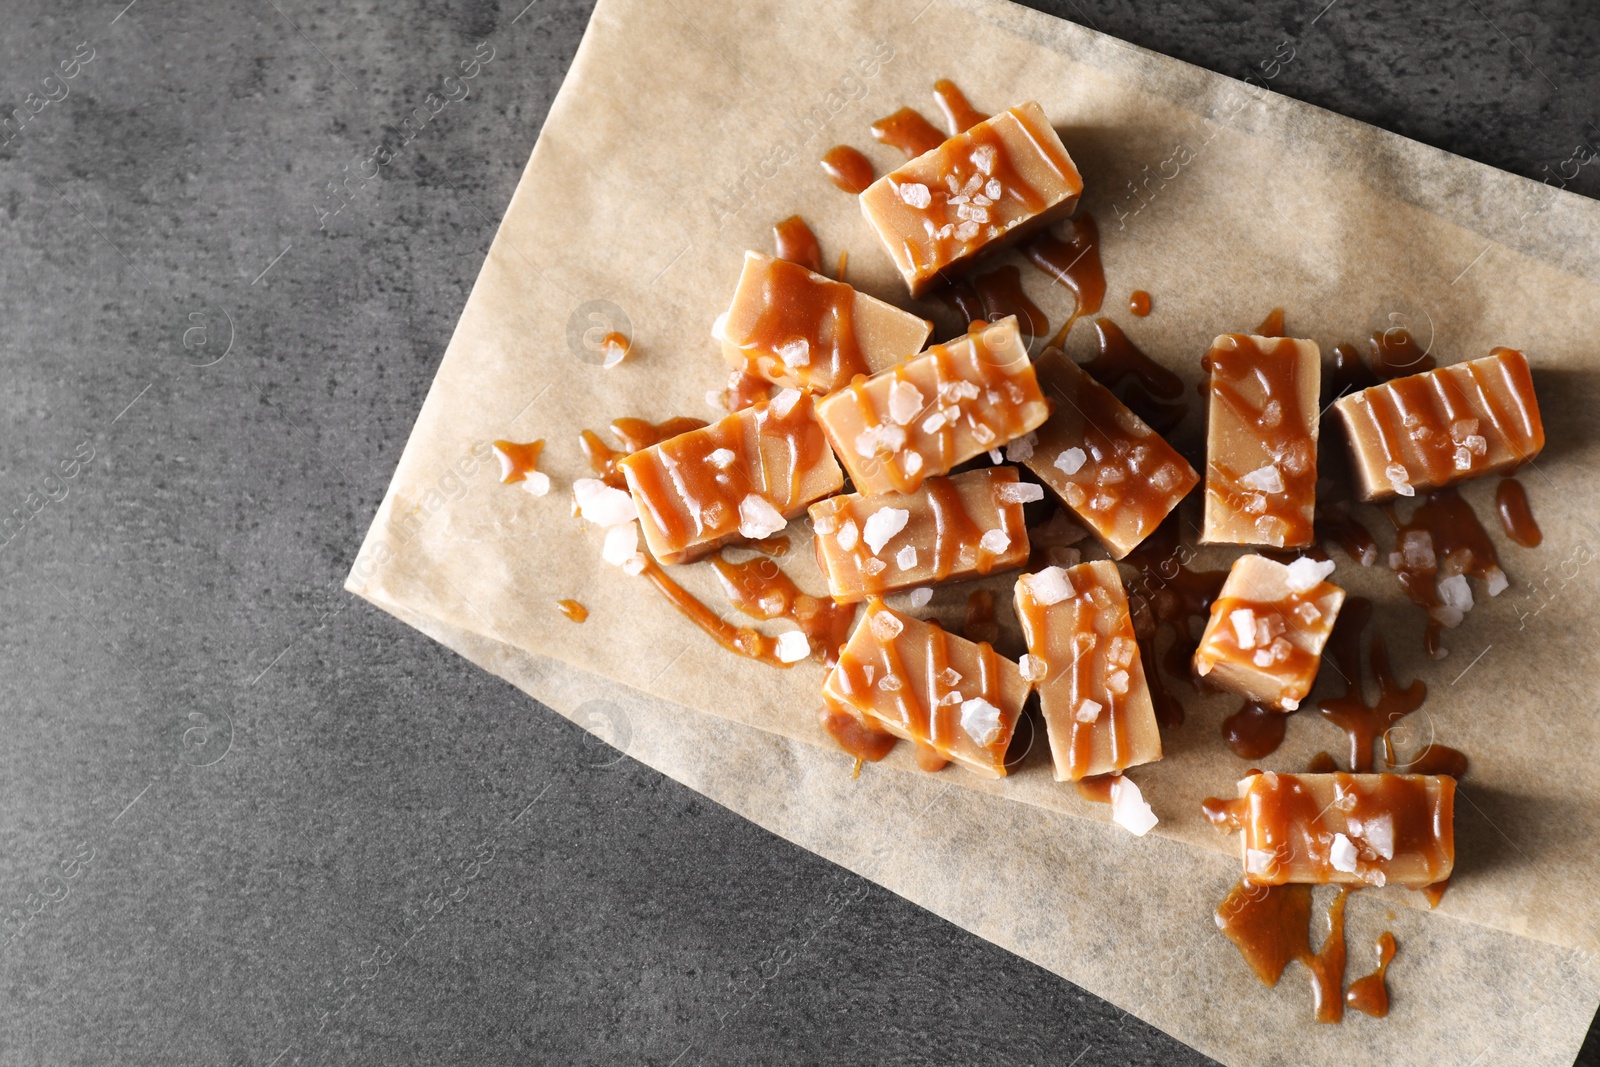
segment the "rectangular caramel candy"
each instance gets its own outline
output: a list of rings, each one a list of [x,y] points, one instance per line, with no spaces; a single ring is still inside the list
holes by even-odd
[[[813,501],[840,490],[844,478],[814,417],[812,396],[791,388],[781,391],[769,401],[733,413],[711,425],[682,434],[629,455],[618,463],[634,500],[651,555],[665,564],[689,561],[738,538],[759,539],[775,534]]]
[[[1441,775],[1327,773],[1294,775],[1267,772],[1252,775],[1238,782],[1239,799],[1233,820],[1240,827],[1246,881],[1265,885],[1294,883],[1424,887],[1449,878],[1454,865],[1453,807],[1456,779]]]
[[[817,418],[859,493],[915,492],[925,478],[946,474],[957,465],[1036,429],[1049,414],[1014,315],[991,325],[981,326],[951,343],[934,345],[921,355],[835,392],[817,402]]]
[[[932,329],[932,323],[791,262],[748,250],[731,306],[713,327],[713,336],[722,343],[725,360],[733,367],[781,386],[792,386],[824,393],[843,387],[857,374],[870,376],[920,352]]]
[[[1245,555],[1236,560],[1215,601],[1193,660],[1195,672],[1217,688],[1240,694],[1277,710],[1294,711],[1312,688],[1323,651],[1345,597],[1344,591],[1323,579],[1334,570],[1334,563],[1303,557],[1287,565],[1256,555]]]
[[[913,296],[920,296],[939,282],[941,274],[955,272],[986,251],[1072,214],[1084,184],[1073,162],[1039,105],[1029,101],[985,120],[876,181],[858,196],[864,216],[880,237]]]
[[[824,702],[849,709],[898,737],[909,740],[988,778],[1004,777],[1006,751],[1030,688],[1015,663],[995,653],[987,643],[974,643],[946,633],[939,625],[894,612],[874,597],[869,604],[823,685]]]
[[[1117,560],[1143,541],[1200,481],[1192,466],[1133,412],[1059,349],[1048,349],[1034,366],[1041,390],[1053,407],[1051,416],[1038,430],[1031,454],[1024,462],[1060,499]]]
[[[830,596],[838,603],[852,603],[874,594],[935,582],[961,579],[1024,565],[1030,550],[1023,514],[1024,501],[1043,498],[1039,487],[1019,481],[1015,467],[996,466],[949,477],[929,477],[914,493],[865,496],[860,494],[836,495],[810,507],[819,564],[828,577]]]
[[[1265,545],[1280,548],[1312,545],[1321,365],[1319,348],[1313,341],[1234,334],[1217,337],[1202,361],[1209,374],[1209,413],[1204,517],[1202,543]]]
[[[1537,455],[1544,445],[1544,431],[1526,356],[1520,351],[1497,347],[1490,356],[1386,382],[1338,400],[1334,406],[1346,428],[1364,501],[1414,495],[1418,488],[1437,488],[1465,479],[1509,469]]]
[[[1057,781],[1077,780],[1161,759],[1161,741],[1120,574],[1115,563],[1096,560],[1069,568],[1051,567],[1019,579],[1015,591],[1015,604],[1031,659],[1024,664],[1039,693]]]

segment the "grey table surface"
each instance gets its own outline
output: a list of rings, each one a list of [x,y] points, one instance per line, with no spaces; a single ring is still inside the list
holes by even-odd
[[[0,11],[0,104],[26,116],[0,132],[0,307],[3,311],[0,465],[0,722],[0,1062],[213,1064],[594,1062],[1171,1064],[1209,1061],[1123,1012],[873,886],[753,1000],[746,991],[773,947],[810,938],[807,915],[855,878],[633,762],[600,760],[588,735],[340,589],[470,287],[590,13],[583,0],[425,0],[339,5],[313,0],[9,0]],[[1592,1],[1453,0],[1422,11],[1363,1],[1062,2],[1056,14],[1236,77],[1287,37],[1298,58],[1273,84],[1280,91],[1511,171],[1600,196],[1600,166],[1572,164],[1575,145],[1600,143],[1600,15]],[[494,64],[324,231],[314,205],[452,66],[487,39]],[[542,790],[543,799],[509,834],[500,828]],[[1581,1062],[1600,1063],[1594,1030]]]

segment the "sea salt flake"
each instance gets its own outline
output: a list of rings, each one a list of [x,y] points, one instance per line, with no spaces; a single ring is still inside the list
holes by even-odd
[[[887,642],[898,636],[903,631],[903,623],[895,616],[889,612],[880,610],[871,616],[870,624],[873,635],[881,641]]]
[[[1020,580],[1025,583],[1032,598],[1044,606],[1051,606],[1074,596],[1074,589],[1065,571],[1059,567],[1048,567],[1034,574],[1025,576]]]
[[[847,519],[839,528],[835,536],[836,541],[841,549],[847,551],[853,550],[859,540],[859,531],[853,519]]]
[[[1102,704],[1086,697],[1077,707],[1074,712],[1074,717],[1077,721],[1085,723],[1093,723],[1097,720],[1103,708]]]
[[[1128,694],[1130,683],[1130,675],[1126,670],[1116,669],[1107,673],[1105,683],[1108,690],[1113,694],[1121,696]]]
[[[926,607],[930,602],[932,597],[932,589],[928,587],[918,587],[910,590],[908,596],[909,605],[916,610]]]
[[[527,474],[522,485],[525,491],[536,497],[542,497],[548,494],[551,488],[551,481],[547,473],[534,471]]]
[[[1042,500],[1044,496],[1043,488],[1036,484],[1028,482],[1001,483],[996,489],[995,494],[998,500],[1003,503],[1013,503],[1022,504]]]
[[[891,673],[886,675],[877,682],[878,689],[888,692],[892,692],[900,690],[903,686],[902,680],[897,676]]]
[[[1030,682],[1041,682],[1048,676],[1048,663],[1042,658],[1030,653],[1023,655],[1019,661],[1019,669],[1024,679]]]
[[[607,529],[602,548],[602,557],[606,563],[620,566],[639,551],[639,528],[637,522],[631,521],[624,524],[614,525]]]
[[[924,465],[923,457],[919,452],[908,450],[900,454],[899,459],[900,465],[904,474],[909,477],[918,473]]]
[[[1508,587],[1508,580],[1504,572],[1497,567],[1493,567],[1485,577],[1486,589],[1490,596],[1497,596]]]
[[[1075,474],[1084,466],[1088,458],[1084,450],[1078,447],[1070,447],[1058,455],[1054,462],[1054,466],[1068,476]]]
[[[787,525],[787,521],[770,502],[760,495],[752,493],[746,495],[739,504],[740,534],[747,538],[757,540],[771,536],[779,532]]]
[[[1438,593],[1444,606],[1464,613],[1472,608],[1474,603],[1471,588],[1465,576],[1457,574],[1442,579],[1437,582]]]
[[[900,570],[911,570],[917,566],[918,554],[915,545],[906,545],[901,548],[896,556],[896,564]]]
[[[946,417],[943,411],[936,411],[925,418],[921,425],[922,433],[931,434],[938,432],[942,428],[946,421]]]
[[[993,173],[996,155],[995,147],[988,145],[981,145],[974,149],[971,155],[971,162],[979,174],[987,176]],[[997,180],[988,184],[999,185]]]
[[[614,488],[597,479],[577,479],[572,484],[573,495],[581,517],[602,526],[614,526],[633,521],[639,516],[630,493]]]
[[[888,405],[890,417],[895,424],[902,426],[911,423],[923,409],[925,402],[923,394],[912,382],[896,379],[891,382],[888,393]]]
[[[961,727],[973,741],[981,747],[988,747],[997,741],[1001,732],[1001,713],[1000,709],[982,697],[975,697],[964,701],[961,705]]]
[[[1276,494],[1284,492],[1284,485],[1280,471],[1276,466],[1269,464],[1244,475],[1240,480],[1244,485],[1259,492],[1270,494]]]
[[[1332,560],[1319,561],[1310,557],[1300,557],[1288,564],[1286,584],[1292,592],[1301,593],[1306,592],[1318,585],[1332,574],[1336,567]]]
[[[1138,787],[1131,779],[1120,775],[1112,780],[1111,791],[1113,821],[1137,836],[1143,836],[1159,822],[1149,804],[1145,802]]]
[[[908,523],[910,515],[908,510],[885,506],[880,508],[865,520],[862,536],[868,548],[875,557],[887,542],[900,533]]]
[[[1256,618],[1254,612],[1248,608],[1240,608],[1230,612],[1228,619],[1234,631],[1236,642],[1241,650],[1247,650],[1255,648],[1257,641]]]
[[[725,448],[718,448],[709,454],[708,459],[711,464],[720,470],[727,470],[736,460],[736,455],[732,450]]]
[[[937,680],[940,685],[946,689],[954,689],[960,685],[963,676],[952,667],[945,667],[937,676]]]
[[[809,342],[803,338],[799,338],[779,346],[777,352],[784,364],[791,369],[810,365],[810,349]]]
[[[931,193],[926,185],[912,182],[901,184],[897,190],[903,202],[914,208],[925,209],[931,205]]]
[[[1355,873],[1357,869],[1357,852],[1354,845],[1347,836],[1342,833],[1335,833],[1330,850],[1330,862],[1335,869],[1344,873]]]
[[[1011,542],[1009,535],[1003,530],[987,530],[979,539],[980,548],[987,552],[997,555],[1005,552]]]
[[[797,662],[806,658],[811,654],[810,641],[803,632],[796,630],[783,633],[778,637],[776,651],[777,657],[781,662],[790,663]]]
[[[802,396],[800,390],[793,388],[786,388],[779,391],[769,402],[768,409],[774,414],[781,418],[787,416]]]
[[[885,570],[887,565],[882,560],[875,558],[869,558],[862,566],[863,573],[869,576],[875,576]]]
[[[1408,497],[1415,496],[1415,489],[1410,482],[1408,471],[1401,463],[1389,464],[1385,469],[1385,474],[1389,481],[1393,490],[1399,495]]]
[[[1025,462],[1033,456],[1037,441],[1037,433],[1030,432],[1008,443],[1005,449],[1005,457],[1007,461],[1015,463]]]

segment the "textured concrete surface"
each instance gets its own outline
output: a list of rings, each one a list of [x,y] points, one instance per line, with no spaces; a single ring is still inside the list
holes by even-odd
[[[0,104],[29,116],[0,149],[0,420],[0,577],[5,591],[0,620],[0,1062],[201,1064],[598,1062],[1203,1063],[1202,1057],[1069,985],[872,887],[777,980],[757,979],[775,947],[810,936],[806,916],[856,880],[629,761],[598,769],[587,736],[339,589],[588,14],[583,0],[410,0],[335,6],[316,0],[9,1],[0,12]],[[1521,174],[1554,179],[1581,140],[1600,142],[1600,21],[1593,4],[1458,0],[1430,12],[1357,1],[1158,3],[1065,0],[1056,13],[1232,75],[1288,37],[1299,52],[1275,88]],[[496,56],[385,172],[320,227],[326,191],[484,39]],[[1600,195],[1600,166],[1589,165],[1570,185]]]

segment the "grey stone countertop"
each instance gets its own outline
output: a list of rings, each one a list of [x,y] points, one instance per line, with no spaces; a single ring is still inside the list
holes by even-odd
[[[0,110],[28,109],[21,129],[0,131],[0,298],[3,357],[0,532],[0,917],[0,1064],[227,1064],[572,1062],[1188,1064],[1206,1059],[1095,997],[875,887],[739,1013],[739,981],[778,944],[800,937],[811,904],[855,878],[627,759],[601,768],[583,732],[340,588],[590,11],[584,0],[423,0],[337,5],[321,0],[10,0],[0,12]],[[1429,8],[1368,2],[1063,0],[1054,13],[1236,77],[1285,36],[1305,40],[1274,89],[1535,179],[1554,175],[1581,141],[1600,145],[1600,11],[1589,1],[1452,0]],[[325,189],[461,55],[486,38],[498,55],[465,105],[448,109],[323,233],[314,210]],[[533,779],[551,787],[525,834],[499,843],[468,891],[434,916],[447,870],[468,862]],[[428,929],[393,960],[373,958],[384,932],[428,916]],[[1600,166],[1585,166],[1569,187],[1600,196]],[[233,349],[208,367],[228,328]],[[1600,1063],[1594,1032],[1581,1062]]]

